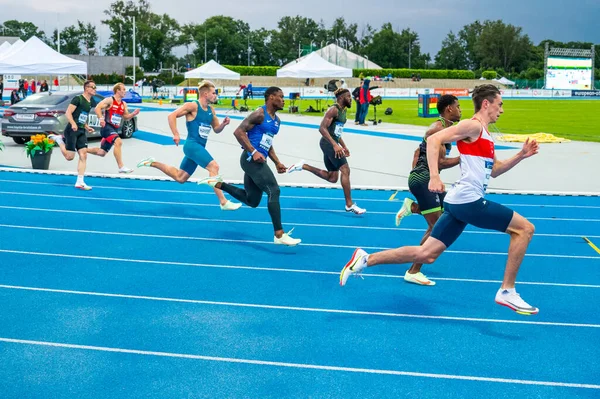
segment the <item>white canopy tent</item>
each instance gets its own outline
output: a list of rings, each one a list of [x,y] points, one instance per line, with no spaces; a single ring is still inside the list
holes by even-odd
[[[0,60],[5,58],[18,51],[25,43],[20,39],[16,40],[11,46],[9,43],[9,47],[7,47],[5,51],[0,52]]]
[[[356,54],[350,51],[336,45],[337,44],[332,43],[314,52],[318,54],[327,61],[339,66],[354,69],[382,69],[380,66],[366,58]],[[285,68],[294,64],[309,56],[307,55],[295,60],[283,66]]]
[[[501,77],[500,79],[492,79],[495,81],[501,84],[509,86],[515,85],[515,82],[514,82],[510,80],[505,77]]]
[[[200,67],[189,71],[184,74],[184,78],[188,79],[196,78],[209,79],[239,80],[240,80],[240,74],[232,71],[222,66],[215,61],[211,60],[204,64]]]
[[[11,47],[11,44],[5,41],[1,46],[0,44],[0,57],[1,57],[3,53],[7,52]]]
[[[18,42],[14,43],[9,52],[0,57],[0,74],[7,74],[34,75],[45,74],[56,75],[79,74],[87,75],[87,63],[83,61],[75,60],[59,53],[47,45],[36,37],[32,37],[15,51]]]
[[[302,79],[307,78],[352,77],[352,69],[341,67],[331,63],[325,60],[315,52],[313,52],[304,58],[299,60],[297,63],[290,65],[289,64],[277,71],[277,77],[289,77]]]

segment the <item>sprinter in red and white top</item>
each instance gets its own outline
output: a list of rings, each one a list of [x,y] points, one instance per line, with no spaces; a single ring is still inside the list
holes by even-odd
[[[126,89],[124,83],[116,83],[113,88],[114,95],[103,100],[96,106],[95,112],[100,122],[102,140],[99,148],[88,148],[87,152],[94,155],[104,157],[114,145],[114,154],[118,167],[119,173],[132,173],[132,169],[124,166],[122,159],[122,141],[119,134],[123,121],[130,119],[139,114],[140,110],[138,109],[131,113],[127,110],[127,105],[123,100],[126,93]]]
[[[485,191],[490,177],[496,177],[508,171],[521,161],[538,153],[538,143],[534,140],[527,140],[519,153],[507,160],[501,161],[496,159],[493,140],[488,130],[488,124],[495,123],[503,112],[503,102],[499,91],[494,85],[484,85],[474,88],[473,99],[475,114],[473,118],[443,130],[429,137],[427,141],[427,154],[430,171],[429,190],[438,193],[444,192],[444,185],[441,181],[437,162],[441,145],[456,141],[460,156],[461,178],[449,191],[444,200],[444,213],[435,225],[430,237],[420,246],[402,247],[369,255],[361,249],[357,249],[342,271],[340,277],[340,285],[344,285],[350,275],[360,273],[365,267],[380,264],[399,264],[412,262],[432,263],[457,239],[468,224],[484,229],[501,231],[510,235],[510,242],[503,282],[495,297],[497,303],[510,308],[520,314],[537,314],[539,310],[521,299],[515,288],[516,276],[534,232],[534,226],[522,216],[508,208],[484,198]]]

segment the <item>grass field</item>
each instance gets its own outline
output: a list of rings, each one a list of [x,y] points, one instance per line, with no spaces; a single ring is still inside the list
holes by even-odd
[[[600,100],[568,100],[504,99],[504,113],[495,126],[503,133],[526,134],[539,133],[549,133],[573,140],[600,142]],[[417,98],[413,99],[384,100],[383,104],[377,107],[377,117],[388,123],[394,123],[427,126],[432,123],[434,119],[418,118],[417,113]],[[473,106],[470,99],[460,99],[464,119],[473,115]],[[265,103],[261,99],[248,100],[248,106],[253,109]],[[311,105],[316,108],[315,100],[303,100],[300,107],[303,111]],[[353,108],[349,110],[348,116],[349,120],[353,120],[355,111],[353,103]],[[389,116],[384,115],[384,110],[389,107],[393,108],[393,114]],[[373,117],[373,106],[369,106],[368,120]],[[288,101],[286,101],[285,113],[287,111]],[[322,101],[323,107],[326,101]],[[315,113],[310,115],[319,115]]]

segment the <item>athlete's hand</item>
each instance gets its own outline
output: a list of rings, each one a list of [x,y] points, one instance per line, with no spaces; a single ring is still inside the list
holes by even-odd
[[[350,152],[348,148],[346,147],[344,147],[345,156],[348,157],[350,156]]]
[[[444,185],[439,176],[435,177],[431,177],[430,180],[428,187],[430,192],[437,193],[441,193],[445,192],[445,188]]]
[[[78,128],[77,124],[73,123],[71,125],[71,130],[75,132],[79,129]]]
[[[173,140],[176,146],[178,146],[180,142],[180,137],[178,133],[173,135]]]
[[[528,137],[523,145],[521,152],[523,159],[527,158],[538,153],[539,149],[539,145],[535,139],[531,139],[531,141]]]
[[[336,143],[336,144],[334,147],[335,154],[335,158],[341,158],[345,157],[345,153],[344,148],[340,145]]]
[[[94,128],[87,125],[85,127],[87,131],[88,132],[93,133],[95,131]]]
[[[230,123],[230,119],[229,117],[225,117],[222,122],[221,125],[222,126],[226,126]]]
[[[140,109],[138,108],[139,109],[135,109],[131,114],[133,117],[138,115],[140,113]]]
[[[104,119],[100,119],[100,125],[103,129],[105,127],[106,123]]]
[[[280,174],[286,173],[287,171],[287,167],[283,164],[280,162],[276,164],[277,172]]]
[[[255,162],[260,163],[265,163],[266,161],[266,160],[262,153],[261,153],[257,151],[257,152],[254,153],[254,155],[252,155],[252,158]]]

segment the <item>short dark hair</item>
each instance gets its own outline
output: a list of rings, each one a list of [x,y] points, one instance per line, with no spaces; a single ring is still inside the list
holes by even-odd
[[[437,103],[437,109],[440,115],[444,113],[447,108],[452,105],[456,101],[458,101],[458,98],[453,95],[447,94],[441,96]]]
[[[84,89],[91,85],[92,84],[96,85],[94,84],[96,83],[92,80],[86,80],[83,85]]]
[[[493,102],[496,97],[501,94],[498,88],[491,84],[483,84],[485,85],[476,86],[472,93],[472,98],[475,112],[477,112],[481,109],[483,101],[487,99],[489,102]]]
[[[271,86],[266,90],[264,96],[266,102],[270,96],[273,95],[278,92],[282,91],[279,87]]]
[[[335,97],[337,98],[345,94],[346,93],[350,93],[348,89],[342,88],[338,88],[334,93]]]

